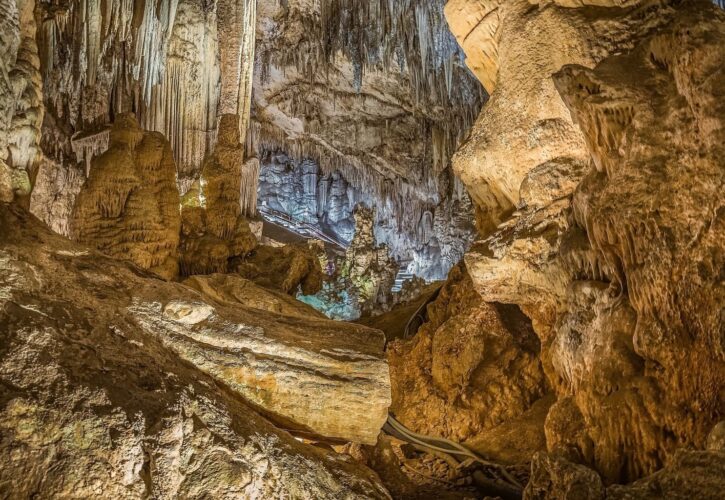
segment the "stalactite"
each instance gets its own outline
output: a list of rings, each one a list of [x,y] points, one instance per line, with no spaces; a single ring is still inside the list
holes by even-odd
[[[477,109],[485,98],[485,91],[471,78],[464,64],[464,56],[448,27],[443,12],[445,0],[321,0],[321,7],[322,55],[317,51],[311,52],[317,68],[320,63],[330,64],[340,53],[353,62],[356,74],[378,69],[388,70],[396,66],[406,67],[414,96],[421,105],[442,107],[447,117],[441,122],[453,125],[444,130],[439,130],[443,137],[432,138],[440,144],[437,150],[441,153],[434,161],[445,166],[449,160],[445,152],[454,151],[461,138],[460,131],[468,130],[476,117],[470,110]]]
[[[243,4],[242,13],[242,41],[240,50],[239,73],[239,89],[237,101],[237,113],[240,118],[239,128],[242,138],[246,135],[250,120],[255,53],[256,31],[256,6],[257,0],[245,0]]]
[[[74,135],[71,141],[73,152],[76,156],[76,160],[85,164],[85,172],[87,178],[90,174],[91,164],[93,159],[98,156],[107,151],[109,146],[110,133],[110,129],[105,129],[98,132],[93,133],[89,135]]]
[[[162,80],[168,44],[174,26],[179,0],[157,0],[144,2],[144,12],[140,27],[138,27],[135,63],[133,69],[133,75],[136,80],[142,83],[142,95],[146,103],[150,102],[153,87]]]
[[[240,197],[241,210],[243,215],[249,217],[255,217],[257,210],[257,187],[259,182],[260,166],[260,161],[256,158],[249,158],[244,164],[242,168],[242,175]]]
[[[186,191],[197,174],[207,152],[213,149],[216,125],[216,109],[219,98],[219,84],[220,72],[217,59],[218,45],[215,11],[205,10],[203,4],[195,2],[181,2],[176,13],[175,22],[170,39],[164,77],[160,84],[153,88],[149,108],[142,115],[145,128],[162,132],[170,140],[177,165],[181,192]]]

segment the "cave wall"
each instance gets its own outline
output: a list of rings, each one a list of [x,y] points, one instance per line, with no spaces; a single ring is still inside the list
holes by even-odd
[[[529,315],[541,343],[541,363],[557,399],[544,422],[548,451],[596,468],[606,482],[629,481],[654,472],[670,460],[679,446],[704,447],[708,431],[724,416],[725,364],[722,333],[722,209],[723,109],[719,96],[723,87],[722,46],[725,15],[708,2],[526,2],[486,2],[452,0],[445,10],[459,39],[479,40],[464,45],[472,67],[491,94],[466,144],[455,154],[454,168],[470,190],[487,235],[465,257],[474,286],[485,301],[517,304]],[[487,22],[474,25],[459,17],[472,11]]]
[[[473,222],[473,207],[470,199],[458,180],[454,180],[453,189],[441,202],[420,214],[413,232],[402,231],[397,219],[389,217],[397,208],[385,204],[362,189],[356,188],[338,170],[326,175],[314,160],[308,159],[297,161],[284,154],[266,154],[262,160],[258,198],[260,205],[285,213],[300,221],[311,224],[349,244],[355,235],[354,208],[359,205],[375,209],[374,232],[376,242],[387,246],[392,258],[401,263],[409,272],[427,280],[440,280],[445,278],[452,266],[459,262],[477,234]]]
[[[443,1],[411,1],[337,2],[329,0],[313,3],[294,0],[282,3],[260,1],[257,52],[260,69],[255,73],[254,116],[258,123],[258,141],[260,156],[282,154],[299,163],[309,159],[318,165],[320,177],[339,173],[364,201],[375,202],[379,226],[378,235],[400,259],[408,261],[415,258],[407,247],[417,250],[421,272],[441,280],[452,263],[447,262],[434,272],[422,253],[427,243],[431,216],[466,209],[451,208],[461,190],[450,168],[450,156],[467,133],[486,94],[464,65],[464,58],[443,17]],[[445,234],[443,225],[437,225],[442,247],[457,245],[451,240],[462,236]],[[461,242],[458,257],[448,256],[448,248],[442,248],[443,259],[457,261],[466,242]]]
[[[57,232],[69,234],[68,220],[76,196],[89,173],[92,158],[108,149],[108,129],[118,114],[133,112],[144,129],[163,133],[171,144],[177,172],[178,188],[183,195],[199,177],[204,157],[213,151],[216,140],[218,117],[225,112],[239,116],[239,130],[244,135],[249,119],[249,108],[236,106],[251,93],[251,71],[254,55],[254,2],[243,0],[222,0],[212,3],[199,0],[168,0],[107,2],[100,0],[43,0],[35,6],[34,19],[38,27],[37,41],[42,64],[43,100],[46,112],[42,130],[42,156],[31,200],[31,210]]]
[[[41,114],[22,112],[25,121],[35,120],[34,142],[42,141],[27,180],[25,188],[33,212],[59,233],[69,235],[69,220],[75,198],[89,175],[92,159],[108,149],[109,127],[118,114],[134,111],[143,129],[162,132],[170,141],[177,169],[178,190],[184,195],[199,177],[204,158],[214,150],[220,115],[237,114],[248,158],[280,152],[296,160],[313,159],[326,176],[338,172],[366,198],[379,204],[378,219],[386,228],[385,241],[400,254],[408,246],[416,247],[419,271],[442,279],[451,262],[430,271],[424,270],[439,250],[425,250],[432,256],[422,257],[432,214],[459,211],[447,201],[461,191],[450,169],[450,156],[467,133],[486,94],[465,66],[464,58],[443,17],[443,2],[410,1],[394,5],[384,2],[339,4],[332,2],[221,0],[170,0],[107,2],[100,0],[46,0],[27,3],[29,41],[38,40],[34,87],[36,104],[40,104],[40,83],[43,87]],[[442,231],[438,234],[444,260],[457,261],[468,242]],[[242,204],[253,208],[254,190],[245,185]]]

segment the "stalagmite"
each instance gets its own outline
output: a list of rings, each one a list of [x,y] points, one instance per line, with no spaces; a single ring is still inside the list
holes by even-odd
[[[71,223],[71,235],[73,239],[96,248],[113,257],[130,260],[145,269],[149,269],[167,279],[174,278],[178,272],[177,253],[180,226],[179,197],[176,187],[176,170],[169,144],[160,134],[142,131],[133,115],[119,115],[110,132],[109,149],[91,162],[90,174],[76,200]]]
[[[243,163],[244,147],[240,142],[237,115],[224,114],[220,117],[218,140],[213,152],[205,159],[201,174],[200,192],[189,191],[184,198],[182,206],[182,239],[180,249],[181,275],[206,274],[228,271],[229,261],[234,257],[245,257],[258,243],[250,230],[244,211],[249,209],[249,199],[241,195],[251,196],[256,209],[256,183],[258,172],[253,163],[256,159]],[[254,187],[254,195],[248,193],[250,185]]]

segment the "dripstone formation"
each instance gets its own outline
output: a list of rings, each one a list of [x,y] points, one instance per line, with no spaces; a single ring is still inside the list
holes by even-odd
[[[725,12],[719,0],[125,0],[0,0],[0,498],[499,498],[591,500],[721,499],[725,490],[725,252]]]

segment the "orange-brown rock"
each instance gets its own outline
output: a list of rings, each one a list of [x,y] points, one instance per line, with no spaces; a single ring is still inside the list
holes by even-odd
[[[382,357],[382,337],[375,331],[332,324],[328,321],[293,318],[236,305],[232,307],[207,300],[202,294],[177,283],[165,282],[131,264],[116,261],[52,233],[26,213],[0,206],[0,457],[0,495],[8,497],[40,497],[199,498],[390,498],[375,475],[363,467],[344,461],[339,456],[299,442],[251,409],[250,402],[273,411],[274,401],[287,399],[295,409],[287,421],[306,422],[305,428],[374,443],[387,411],[387,368]],[[375,400],[363,381],[370,374],[379,384],[382,407],[372,410]],[[199,363],[201,352],[227,357],[218,371],[211,368],[212,356]],[[333,423],[336,411],[345,416],[337,421],[349,430],[325,428],[322,422]],[[348,396],[359,399],[363,405],[355,411]],[[254,365],[267,367],[255,373]]]
[[[393,401],[392,410],[400,421],[417,432],[438,435],[459,441],[473,439],[486,430],[524,414],[548,389],[539,360],[539,342],[528,320],[516,307],[485,303],[477,293],[464,266],[455,267],[436,300],[427,307],[429,320],[412,340],[391,342],[388,349],[388,359],[390,363]],[[543,414],[538,423],[538,433],[543,435]]]
[[[176,170],[169,143],[158,132],[146,132],[141,129],[133,115],[125,114],[118,117],[110,132],[110,145],[108,151],[93,160],[90,174],[76,200],[72,215],[71,230],[72,237],[79,242],[94,247],[112,257],[128,260],[167,279],[175,277],[178,273],[178,253],[180,221],[178,192],[176,186]]]
[[[519,209],[465,257],[473,282],[484,300],[519,304],[531,319],[541,342],[541,363],[559,399],[550,409],[545,426],[548,450],[597,469],[606,483],[635,480],[668,464],[678,446],[704,447],[707,431],[724,415],[725,365],[720,308],[724,298],[719,269],[723,268],[722,168],[725,109],[719,96],[723,87],[722,50],[725,19],[722,11],[705,2],[556,2],[537,5],[515,1],[498,4],[499,27],[486,43],[496,45],[499,60],[495,89],[467,145],[457,155],[456,166],[493,223],[515,208]],[[541,495],[557,496],[555,486],[546,486]]]
[[[299,290],[304,295],[313,295],[321,290],[323,281],[323,275],[320,262],[317,256],[317,249],[310,247],[316,245],[312,242],[306,243],[289,244],[281,247],[275,247],[263,245],[256,248],[250,256],[235,265],[234,270],[243,277],[264,287],[280,291],[295,296]]]
[[[92,335],[95,350],[123,343],[125,352],[163,352],[170,374],[174,362],[180,366],[195,367],[191,373],[216,381],[286,429],[303,435],[374,444],[390,405],[389,374],[383,351],[384,337],[381,332],[360,326],[330,321],[312,313],[287,315],[292,306],[276,294],[267,292],[255,293],[255,302],[230,298],[230,285],[210,297],[182,284],[160,280],[129,263],[119,262],[53,234],[26,213],[2,209],[0,272],[0,323],[8,336],[48,325],[53,336]],[[119,388],[118,405],[136,405],[122,383],[112,383]],[[82,367],[86,356],[82,349],[73,362]],[[162,390],[164,377],[171,376],[163,372],[153,386]],[[200,289],[216,280],[196,279]],[[42,321],[34,323],[36,314]]]
[[[183,284],[201,292],[207,297],[217,302],[230,305],[242,305],[246,307],[277,313],[287,316],[305,317],[323,319],[324,315],[315,309],[283,292],[264,288],[235,274],[213,274],[208,276],[193,276],[183,281]]]
[[[240,200],[243,185],[251,181],[244,175],[250,167],[244,163],[244,147],[240,142],[240,135],[237,115],[222,115],[219,124],[218,142],[213,152],[204,160],[199,187],[193,186],[185,196],[182,212],[182,234],[180,250],[180,265],[182,275],[187,276],[198,274],[224,273],[228,271],[230,260],[236,257],[244,257],[256,247],[257,242],[242,211]]]

